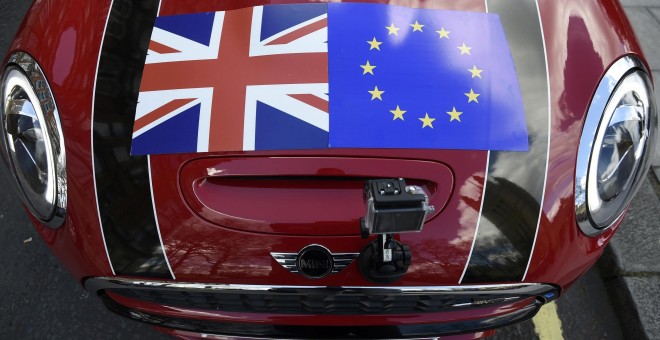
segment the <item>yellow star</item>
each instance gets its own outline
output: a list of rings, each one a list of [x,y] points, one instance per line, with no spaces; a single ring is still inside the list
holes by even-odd
[[[360,67],[364,69],[363,74],[364,75],[368,73],[374,75],[373,70],[376,66],[370,65],[369,61],[368,60],[365,65],[360,65]]]
[[[464,43],[463,42],[462,46],[456,47],[461,50],[461,55],[466,54],[471,55],[470,51],[471,49],[471,47],[469,47]]]
[[[375,37],[374,37],[372,41],[367,41],[367,42],[370,46],[370,50],[375,49],[380,50],[379,46],[383,43],[382,42],[378,42]]]
[[[392,35],[393,34],[398,36],[398,31],[400,28],[395,27],[393,23],[388,27],[385,28],[388,29],[388,35]]]
[[[477,77],[482,78],[481,76],[481,72],[483,72],[483,70],[477,69],[476,65],[474,65],[472,69],[468,69],[468,71],[470,71],[472,75],[472,78]]]
[[[479,94],[474,92],[472,88],[469,93],[465,93],[465,95],[469,98],[468,103],[475,101],[473,102],[479,103],[477,98],[481,95]]]
[[[439,34],[440,40],[441,38],[445,38],[449,39],[449,35],[450,31],[446,31],[443,26],[440,31],[435,31]]]
[[[447,112],[451,117],[450,122],[456,120],[460,121],[461,123],[460,116],[463,112],[458,112],[454,106],[451,112]]]
[[[436,118],[430,118],[428,114],[429,113],[426,113],[424,118],[418,118],[419,120],[423,122],[423,124],[422,128],[424,128],[428,126],[432,128],[433,128],[433,126],[432,124],[435,119]]]
[[[371,100],[378,99],[382,101],[382,97],[380,96],[386,91],[380,91],[376,85],[373,91],[368,91],[372,96]]]
[[[403,114],[407,112],[408,111],[401,110],[397,104],[397,106],[395,110],[390,110],[390,112],[394,114],[394,116],[393,120],[399,119],[404,120]]]
[[[426,26],[418,23],[416,20],[414,24],[410,24],[411,27],[413,27],[413,32],[418,31],[423,32],[422,27]]]

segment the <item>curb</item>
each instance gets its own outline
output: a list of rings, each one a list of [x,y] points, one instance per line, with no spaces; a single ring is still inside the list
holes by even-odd
[[[660,315],[657,311],[657,307],[660,303],[660,248],[660,232],[658,215],[660,215],[660,183],[659,178],[660,168],[654,167],[652,172],[649,172],[647,179],[633,201],[621,227],[606,248],[598,265],[604,282],[620,323],[624,338],[637,339],[660,339]]]

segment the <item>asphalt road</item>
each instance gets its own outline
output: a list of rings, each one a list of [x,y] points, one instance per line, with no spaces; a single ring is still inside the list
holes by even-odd
[[[10,185],[7,170],[2,167],[0,180],[0,292],[0,339],[59,339],[145,339],[166,338],[161,334],[156,332],[146,325],[119,317],[106,310],[98,298],[89,295],[54,257],[32,227]],[[495,339],[556,339],[560,337],[567,339],[623,339],[621,331],[598,271],[594,268],[581,279],[554,305],[545,307],[537,318],[499,330]],[[30,2],[26,0],[0,0],[0,56],[4,56],[11,40]]]

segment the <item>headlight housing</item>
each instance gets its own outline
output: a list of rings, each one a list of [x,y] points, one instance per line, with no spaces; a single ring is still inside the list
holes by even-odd
[[[614,63],[602,79],[592,100],[583,129],[578,152],[575,188],[575,205],[577,222],[581,230],[589,236],[597,235],[612,225],[620,218],[640,186],[649,167],[657,134],[657,112],[651,84],[648,73],[642,63],[634,57],[627,56]]]
[[[33,215],[47,226],[54,228],[61,226],[66,214],[66,184],[65,153],[61,127],[56,106],[49,86],[43,73],[32,57],[21,51],[11,56],[2,76],[0,91],[2,100],[0,104],[0,131],[2,138],[2,150],[10,168],[23,201]]]

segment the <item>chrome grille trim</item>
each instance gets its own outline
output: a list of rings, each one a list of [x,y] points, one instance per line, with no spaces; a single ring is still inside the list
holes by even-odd
[[[293,273],[298,273],[296,262],[297,253],[276,253],[272,252],[271,255],[278,263],[286,269]]]
[[[535,292],[543,292],[555,287],[547,284],[534,283],[495,284],[477,285],[433,286],[325,286],[317,285],[313,286],[275,285],[218,284],[214,283],[200,283],[154,280],[138,279],[115,277],[97,277],[86,280],[84,286],[89,292],[96,292],[102,289],[119,288],[146,289],[150,288],[167,289],[184,289],[217,291],[222,290],[227,291],[268,292],[275,293],[279,292],[289,293],[293,290],[306,290],[310,289],[319,290],[328,289],[334,291],[341,290],[349,292],[365,291],[379,293],[417,294],[422,293],[428,294],[439,293],[459,293],[463,294],[471,292],[478,294],[508,291],[524,292],[531,295]]]
[[[359,255],[359,253],[335,253],[337,254],[332,254],[334,265],[334,269],[333,267],[332,273],[335,274],[339,272],[352,263]]]
[[[435,339],[439,336],[473,333],[498,328],[532,318],[538,311],[543,303],[536,299],[526,306],[503,315],[487,317],[472,320],[448,321],[422,325],[405,323],[389,325],[384,329],[383,325],[374,325],[352,326],[348,327],[320,325],[305,326],[282,324],[260,324],[248,322],[229,322],[210,320],[202,320],[162,315],[136,310],[118,303],[105,294],[101,294],[101,299],[108,309],[122,316],[153,325],[204,334],[208,337],[223,339],[366,339]]]
[[[454,295],[479,295],[490,294],[508,296],[534,296],[543,297],[546,303],[557,298],[559,289],[553,285],[538,283],[495,284],[479,285],[431,286],[319,286],[258,285],[232,284],[200,283],[169,281],[149,280],[115,277],[97,277],[88,279],[84,283],[85,289],[92,293],[98,293],[103,290],[110,289],[142,289],[198,291],[232,293],[268,293],[277,294],[308,293],[321,294],[325,292],[335,294],[339,293],[346,294],[377,294],[410,295],[424,294],[433,295],[439,294]],[[547,295],[550,291],[553,295]]]
[[[497,284],[475,285],[433,286],[325,286],[318,285],[312,286],[277,285],[218,284],[214,283],[198,283],[140,279],[116,277],[97,277],[86,280],[84,286],[89,292],[95,292],[101,289],[120,288],[128,288],[137,289],[144,288],[210,290],[215,291],[219,290],[236,291],[284,292],[289,293],[293,290],[322,289],[353,291],[366,291],[398,293],[402,294],[411,293],[461,293],[474,292],[475,294],[515,290],[521,290],[527,293],[537,291],[542,292],[554,287],[548,284],[534,283]]]
[[[297,258],[299,253],[290,253],[270,252],[271,256],[283,267],[288,270],[292,273],[299,273],[297,262]],[[359,255],[359,253],[330,253],[332,257],[333,261],[333,268],[331,272],[333,274],[338,273],[352,263]]]

